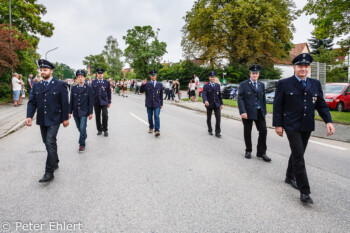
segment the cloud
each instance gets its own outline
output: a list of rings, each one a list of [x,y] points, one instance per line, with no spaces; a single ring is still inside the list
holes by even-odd
[[[43,20],[51,22],[55,25],[54,35],[50,38],[41,37],[39,45],[39,52],[43,58],[47,51],[58,46],[60,48],[47,54],[49,61],[64,63],[75,69],[84,68],[82,62],[85,56],[93,54],[97,54],[101,52],[106,42],[106,38],[111,35],[117,38],[120,47],[124,50],[125,46],[122,36],[126,35],[127,31],[137,25],[139,26],[150,25],[155,29],[160,28],[159,39],[167,43],[167,53],[162,60],[176,62],[182,59],[181,38],[181,29],[184,23],[183,18],[187,11],[191,10],[194,1],[188,0],[95,0],[74,0],[50,1],[38,0],[47,7],[47,14],[43,16]],[[303,15],[294,22],[296,29],[294,36],[293,42],[298,43],[305,42],[310,38],[313,27],[309,22],[311,17]],[[306,4],[306,0],[295,0],[298,10]]]

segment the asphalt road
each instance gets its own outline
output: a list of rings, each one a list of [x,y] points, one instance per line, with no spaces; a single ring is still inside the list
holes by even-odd
[[[350,144],[315,138],[311,138],[306,154],[307,169],[315,205],[302,205],[299,200],[299,193],[284,182],[285,172],[290,151],[286,137],[280,138],[270,129],[268,133],[268,154],[272,159],[272,163],[266,163],[255,157],[249,160],[244,158],[243,127],[241,121],[222,118],[222,138],[218,139],[207,134],[205,114],[181,108],[166,102],[161,114],[161,136],[156,138],[148,133],[147,116],[144,104],[144,97],[131,95],[127,99],[113,95],[112,106],[109,110],[109,137],[97,136],[94,118],[88,124],[88,136],[85,154],[78,154],[78,132],[72,119],[68,128],[60,127],[58,139],[60,167],[55,173],[55,179],[49,184],[38,183],[44,172],[46,154],[38,126],[26,127],[0,140],[0,231],[4,224],[10,224],[10,231],[29,232],[23,228],[37,223],[39,231],[32,229],[30,232],[54,232],[62,229],[68,232],[68,224],[75,224],[75,231],[88,232],[350,232]],[[253,141],[255,145],[257,133],[254,128]]]

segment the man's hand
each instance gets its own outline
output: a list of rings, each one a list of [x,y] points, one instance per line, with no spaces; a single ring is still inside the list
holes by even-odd
[[[108,103],[107,108],[110,108],[111,104],[109,104]]]
[[[220,107],[221,111],[223,109],[223,105],[221,105]]]
[[[207,106],[209,106],[209,102],[207,101],[205,101],[205,106],[209,107]]]
[[[283,128],[281,127],[275,127],[275,130],[278,135],[282,137],[283,137]]]
[[[144,85],[147,83],[147,79],[146,78],[143,82],[143,86]]]
[[[93,115],[91,114],[89,114],[89,119],[90,121],[93,117]]]
[[[70,113],[68,119],[71,119],[71,115]]]
[[[247,113],[243,113],[245,114],[241,114],[241,116],[243,119],[247,119]]]
[[[326,124],[327,132],[327,136],[333,135],[335,131],[335,129],[332,123],[328,123]]]
[[[69,120],[64,120],[63,122],[63,126],[66,127],[69,125]]]
[[[31,118],[27,118],[25,122],[27,126],[32,126],[32,119]]]
[[[163,106],[160,106],[160,108],[161,110]]]

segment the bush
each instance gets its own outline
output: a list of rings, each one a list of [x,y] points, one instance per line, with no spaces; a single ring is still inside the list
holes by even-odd
[[[0,83],[0,101],[4,101],[11,100],[12,96],[11,89],[11,87],[9,83],[1,82]]]

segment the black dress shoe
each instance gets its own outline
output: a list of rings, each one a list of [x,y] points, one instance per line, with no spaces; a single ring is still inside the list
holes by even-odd
[[[59,167],[59,165],[57,164],[54,169],[55,170],[57,170]]]
[[[306,203],[314,204],[313,203],[313,201],[309,194],[305,194],[301,193],[300,196],[300,198],[301,202]]]
[[[217,138],[221,138],[221,134],[220,133],[216,133],[215,135]]]
[[[39,180],[40,183],[47,182],[51,181],[51,179],[52,181],[54,177],[53,173],[47,173],[49,172],[45,173],[43,177]]]
[[[251,157],[251,152],[246,152],[245,154],[245,158],[250,159]]]
[[[286,177],[285,179],[285,183],[289,184],[294,188],[298,190],[299,190],[297,183],[294,177],[293,179]]]
[[[262,158],[265,162],[269,162],[272,160],[265,154],[263,155],[257,155],[258,158]]]
[[[107,137],[108,137],[108,131],[104,131],[104,136]]]
[[[212,132],[208,132],[209,135],[213,136],[213,133]]]
[[[102,131],[98,131],[97,135],[102,135]]]

